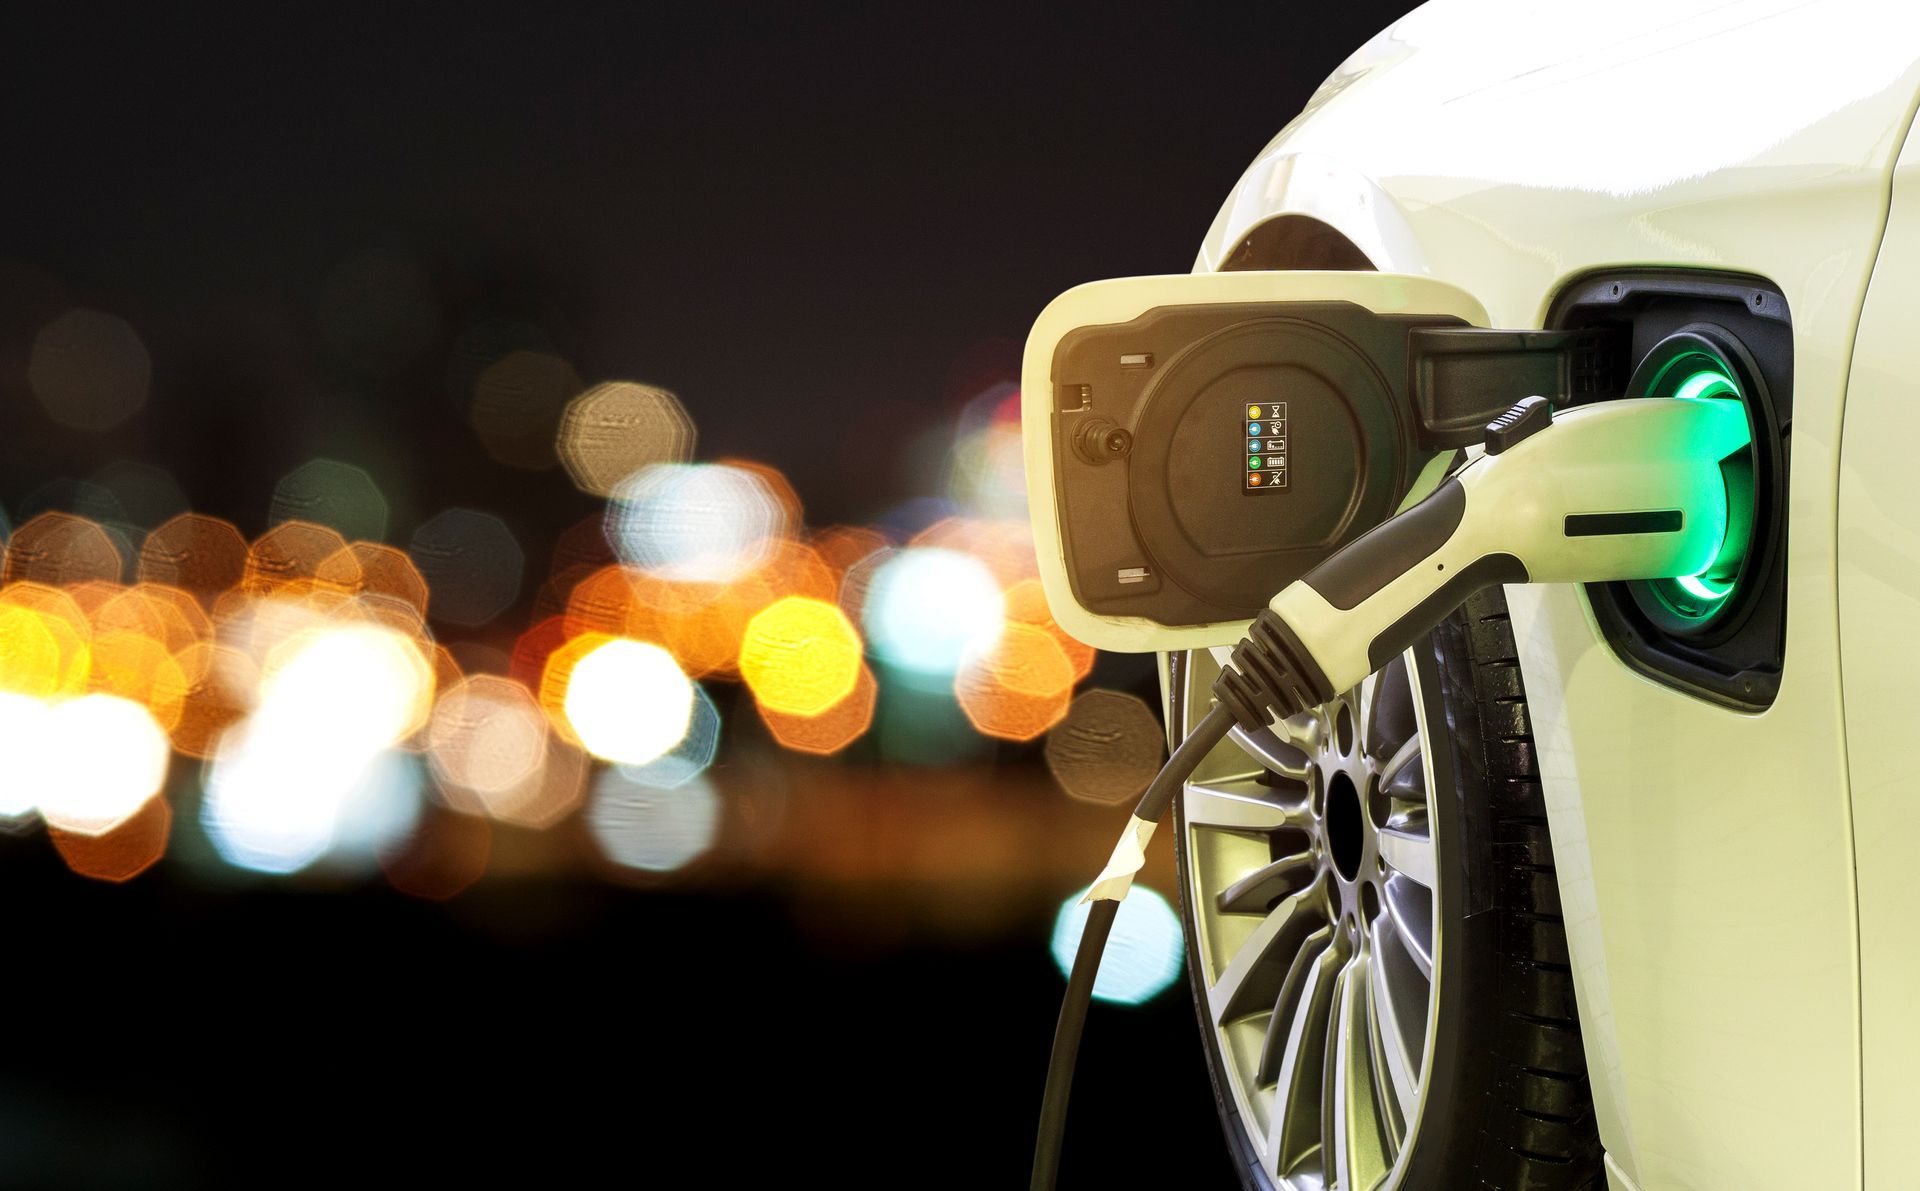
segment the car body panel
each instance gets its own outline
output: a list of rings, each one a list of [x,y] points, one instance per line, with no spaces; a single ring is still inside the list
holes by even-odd
[[[1279,215],[1309,215],[1344,233],[1383,270],[1433,276],[1474,294],[1496,326],[1537,327],[1568,280],[1601,269],[1676,266],[1759,274],[1781,287],[1793,316],[1796,356],[1785,669],[1777,702],[1757,715],[1710,705],[1629,671],[1602,642],[1582,593],[1570,587],[1509,588],[1549,812],[1596,1106],[1614,1180],[1654,1189],[1851,1186],[1861,1179],[1861,1058],[1854,846],[1844,737],[1835,559],[1841,417],[1855,326],[1883,228],[1891,172],[1920,92],[1920,12],[1896,5],[1639,3],[1593,6],[1431,3],[1383,33],[1344,65],[1243,176],[1210,229],[1195,268],[1217,269],[1254,226]]]
[[[1863,308],[1853,356],[1842,440],[1838,519],[1842,670],[1846,707],[1860,904],[1864,1155],[1868,1186],[1893,1186],[1912,1181],[1920,1167],[1920,1129],[1915,1129],[1915,1073],[1920,1071],[1920,1015],[1913,1010],[1920,979],[1920,865],[1905,847],[1920,811],[1920,785],[1916,785],[1914,689],[1920,670],[1920,472],[1913,453],[1920,436],[1920,404],[1914,393],[1916,315],[1920,315],[1920,146],[1910,137],[1896,166],[1887,231]]]

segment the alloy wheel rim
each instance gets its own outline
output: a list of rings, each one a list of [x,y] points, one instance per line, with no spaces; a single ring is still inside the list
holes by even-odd
[[[1237,728],[1185,789],[1183,849],[1205,1000],[1202,1010],[1243,1125],[1260,1164],[1276,1187],[1304,1191],[1398,1186],[1426,1096],[1439,944],[1431,765],[1418,674],[1405,655],[1338,700],[1255,733]]]

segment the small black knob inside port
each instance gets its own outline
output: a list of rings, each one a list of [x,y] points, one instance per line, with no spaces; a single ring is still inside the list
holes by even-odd
[[[1076,452],[1086,461],[1096,465],[1123,458],[1129,453],[1133,444],[1133,435],[1107,418],[1091,418],[1081,423],[1075,434]]]

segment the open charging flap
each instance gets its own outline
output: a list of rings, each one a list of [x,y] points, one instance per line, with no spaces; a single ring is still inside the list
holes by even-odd
[[[1141,652],[1232,644],[1276,592],[1435,484],[1454,449],[1479,442],[1488,421],[1525,396],[1540,394],[1562,405],[1607,382],[1603,346],[1574,332],[1486,331],[1487,315],[1471,294],[1429,278],[1370,272],[1273,271],[1135,277],[1088,283],[1064,292],[1043,310],[1027,339],[1022,376],[1024,450],[1036,550],[1051,611],[1068,633],[1102,650]]]

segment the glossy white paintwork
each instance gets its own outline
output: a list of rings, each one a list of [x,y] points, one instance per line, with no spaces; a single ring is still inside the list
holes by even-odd
[[[1884,224],[1891,170],[1920,91],[1920,6],[1905,4],[1462,3],[1427,5],[1358,52],[1247,171],[1208,233],[1196,269],[1213,270],[1257,223],[1281,213],[1309,214],[1341,230],[1387,271],[1427,274],[1473,293],[1497,326],[1539,326],[1552,295],[1572,277],[1595,268],[1659,264],[1754,272],[1775,282],[1789,300],[1796,334],[1787,660],[1778,702],[1759,716],[1721,710],[1631,674],[1606,650],[1576,589],[1509,588],[1548,801],[1597,1107],[1615,1186],[1754,1189],[1858,1186],[1862,1177],[1862,1051],[1854,824],[1843,735],[1836,532],[1843,398],[1857,317]],[[1906,909],[1867,917],[1870,1030],[1913,984],[1915,941],[1897,936],[1920,904],[1915,866],[1901,855],[1905,808],[1891,786],[1861,805],[1862,896],[1886,896]],[[1869,1126],[1874,1187],[1909,1185],[1916,1167],[1910,1121],[1920,1109],[1912,1022],[1894,1025],[1904,1059],[1868,1062]],[[1920,576],[1914,533],[1899,529],[1900,559],[1850,574],[1848,587],[1899,586],[1879,613],[1909,627]],[[1916,428],[1912,397],[1862,473],[1906,491],[1920,473],[1904,452]],[[1880,519],[1850,530],[1881,544],[1914,506],[1855,482],[1847,510],[1882,501]],[[1912,669],[1892,659],[1848,687],[1898,718],[1885,692]],[[1920,329],[1887,330],[1894,360]],[[1897,782],[1890,758],[1866,780]],[[1869,631],[1861,650],[1896,649]],[[1893,299],[1904,316],[1920,299]]]
[[[1914,462],[1920,442],[1920,392],[1916,392],[1915,334],[1920,312],[1920,143],[1910,137],[1898,161],[1887,230],[1861,315],[1852,364],[1842,440],[1838,523],[1842,674],[1847,718],[1858,870],[1862,978],[1864,1152],[1869,1186],[1911,1185],[1920,1170],[1920,1084],[1920,1013],[1914,1012],[1920,983],[1920,867],[1908,845],[1920,820],[1920,773],[1913,750],[1920,742],[1914,694],[1920,679],[1920,469]]]

